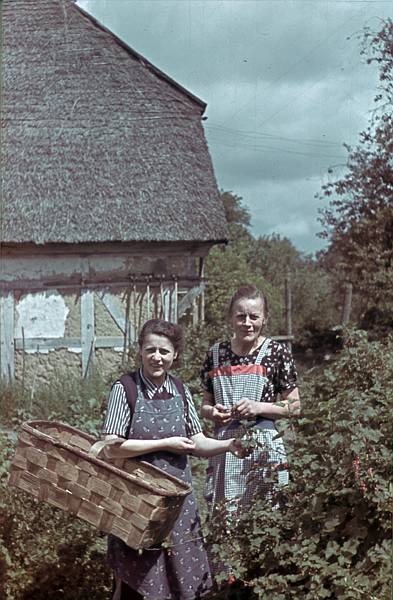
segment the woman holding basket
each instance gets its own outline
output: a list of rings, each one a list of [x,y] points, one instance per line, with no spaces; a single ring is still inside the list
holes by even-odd
[[[220,453],[231,452],[235,457],[244,455],[241,444],[233,438],[215,440],[204,436],[189,390],[182,382],[169,374],[169,370],[179,359],[183,343],[182,331],[179,326],[159,319],[152,319],[144,324],[139,336],[139,344],[142,367],[127,377],[131,377],[136,394],[135,405],[130,407],[130,380],[123,377],[112,385],[103,432],[107,439],[120,438],[123,442],[106,450],[108,458],[135,458],[150,462],[187,483],[191,483],[191,474],[187,454],[211,457]],[[111,534],[108,539],[108,561],[115,574],[116,584],[113,600],[170,600],[192,600],[203,597],[213,587],[208,560],[201,536],[199,518],[195,498],[191,492],[186,498],[169,540],[165,547],[150,548],[141,552],[132,549]]]

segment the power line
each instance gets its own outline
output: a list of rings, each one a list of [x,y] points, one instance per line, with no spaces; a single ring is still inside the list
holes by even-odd
[[[263,144],[247,144],[241,141],[235,141],[232,143],[227,140],[217,139],[213,138],[209,138],[209,141],[214,144],[217,144],[231,148],[241,148],[251,150],[255,152],[270,152],[290,154],[302,156],[335,159],[341,159],[346,158],[342,155],[333,155],[321,153],[313,152],[305,152],[293,150],[286,148],[279,147],[275,147]]]
[[[285,142],[299,144],[315,146],[331,146],[333,147],[340,146],[342,142],[309,138],[299,138],[287,137],[266,133],[268,132],[251,131],[228,128],[220,126],[211,125],[204,128],[213,132],[234,134],[250,139],[262,138],[263,139],[285,141]]]

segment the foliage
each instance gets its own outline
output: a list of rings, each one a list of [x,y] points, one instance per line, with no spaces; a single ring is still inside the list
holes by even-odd
[[[232,192],[224,191],[222,190],[220,194],[224,207],[226,219],[228,223],[236,223],[243,226],[249,226],[251,218],[248,210],[242,203],[242,198]]]
[[[229,239],[227,246],[213,248],[206,259],[206,275],[208,282],[206,297],[206,321],[210,331],[212,340],[220,338],[229,333],[226,326],[226,313],[230,297],[239,286],[250,283],[260,287],[265,293],[268,299],[269,311],[269,321],[268,328],[271,335],[287,334],[285,312],[285,280],[289,274],[292,294],[293,331],[299,344],[309,340],[308,332],[316,329],[324,331],[338,324],[339,306],[341,299],[340,295],[335,294],[331,278],[312,257],[304,255],[296,249],[289,240],[276,235],[254,238],[248,230],[249,220],[248,214],[242,203],[242,198],[229,192],[220,192],[225,204],[228,221]]]
[[[368,57],[367,63],[376,63],[379,69],[379,77],[380,83],[376,100],[378,107],[371,118],[368,128],[361,134],[358,146],[352,149],[347,145],[348,153],[347,173],[340,179],[326,184],[322,189],[322,197],[328,200],[329,206],[322,211],[321,220],[324,229],[321,235],[330,241],[329,249],[321,255],[325,265],[340,277],[352,282],[359,295],[361,315],[372,308],[390,315],[390,327],[393,327],[393,289],[391,285],[393,278],[393,164],[391,159],[393,151],[393,122],[392,117],[393,95],[393,21],[387,20],[378,33],[373,33],[367,28],[365,32],[363,51]]]
[[[385,600],[387,584],[389,521],[386,483],[389,477],[390,449],[388,445],[391,424],[388,417],[393,396],[393,341],[368,343],[364,333],[351,333],[347,338],[346,347],[333,366],[314,385],[309,379],[301,384],[304,408],[302,418],[288,424],[283,422],[291,464],[292,482],[280,495],[281,510],[273,510],[259,498],[249,514],[244,514],[230,538],[223,534],[222,519],[211,535],[220,552],[229,557],[236,574],[253,588],[255,598],[302,598],[306,600],[325,598]],[[0,596],[6,600],[41,600],[59,597],[76,600],[102,600],[109,595],[109,572],[105,564],[104,540],[94,529],[70,516],[24,494],[7,488],[6,481],[12,447],[9,436],[1,435],[0,440],[2,470],[0,474]],[[91,382],[64,383],[64,394],[53,384],[59,395],[47,410],[47,415],[54,414],[63,406],[62,420],[86,429],[98,429],[102,419],[103,382],[99,382],[95,391]],[[187,356],[178,372],[191,386],[195,393],[199,390],[198,372],[206,349],[212,340],[210,328],[194,327],[188,333]],[[203,514],[202,487],[206,462],[194,459],[193,463],[194,483]],[[8,406],[8,422],[12,423],[12,393],[3,389],[0,398],[2,408]],[[29,401],[19,391],[16,418],[18,422]],[[42,416],[41,392],[37,390],[33,417]],[[214,600],[229,598],[226,591],[213,596]],[[74,406],[65,402],[73,388]],[[88,398],[97,398],[97,405],[92,409],[88,404]]]
[[[281,319],[278,328],[274,330],[274,334],[286,334],[284,318],[285,281],[288,277],[292,300],[292,325],[298,342],[300,343],[307,338],[307,333],[313,329],[326,330],[338,323],[340,296],[335,296],[333,283],[328,273],[310,256],[305,255],[297,250],[289,240],[276,235],[259,237],[256,241],[251,263],[256,272],[262,273],[279,295],[281,306]]]
[[[33,498],[25,493],[7,487],[10,459],[13,454],[16,435],[10,428],[17,429],[21,422],[32,419],[45,419],[63,421],[97,436],[101,426],[106,384],[96,374],[91,380],[71,379],[59,374],[47,384],[36,390],[34,396],[20,384],[0,386],[0,409],[3,430],[0,434],[0,534],[0,597],[6,600],[47,600],[61,597],[65,600],[85,600],[86,596],[93,600],[101,600],[109,596],[110,577],[105,558],[105,540],[97,531],[80,520]]]
[[[279,492],[271,505],[259,494],[249,511],[241,514],[229,534],[223,527],[222,513],[210,525],[213,544],[231,565],[236,576],[252,586],[256,598],[282,600],[301,598],[305,600],[329,599],[352,600],[385,600],[390,594],[391,499],[388,489],[391,459],[391,408],[393,397],[393,341],[368,343],[365,332],[347,332],[346,345],[336,363],[323,374],[308,397],[303,400],[303,412],[300,418],[281,423],[290,459],[291,482]]]
[[[94,435],[98,435],[101,425],[102,415],[107,389],[107,383],[96,374],[92,378],[85,380],[76,377],[70,378],[59,373],[52,377],[48,384],[43,385],[36,390],[34,395],[19,382],[11,384],[0,383],[0,411],[2,423],[7,426],[17,426],[24,421],[31,419],[44,419],[62,421],[74,426],[79,427]]]
[[[271,330],[277,330],[281,311],[281,303],[279,294],[262,275],[257,273],[250,263],[248,257],[251,247],[251,241],[234,235],[231,242],[224,248],[214,248],[210,253],[206,262],[206,273],[209,283],[206,294],[206,322],[215,335],[216,339],[222,337],[227,329],[226,316],[230,298],[239,286],[247,284],[253,284],[262,289],[267,296],[270,309],[270,326]],[[233,232],[235,228],[229,228]]]

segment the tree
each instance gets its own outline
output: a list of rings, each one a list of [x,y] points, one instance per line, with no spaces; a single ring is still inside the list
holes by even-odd
[[[256,243],[256,248],[251,260],[251,264],[257,272],[261,272],[266,279],[280,293],[282,317],[284,312],[285,279],[289,274],[292,297],[292,325],[298,343],[304,341],[308,345],[311,333],[320,332],[332,328],[338,322],[337,298],[334,292],[331,277],[312,257],[304,254],[295,248],[289,239],[277,235],[259,237]],[[284,318],[281,318],[280,329],[274,333],[286,334]]]
[[[322,262],[340,277],[352,282],[361,300],[361,310],[363,314],[368,310],[389,313],[393,321],[393,124],[392,116],[393,98],[393,23],[389,18],[378,33],[372,33],[369,29],[365,30],[362,53],[368,56],[367,63],[377,63],[379,70],[379,88],[375,99],[377,107],[366,130],[361,133],[358,146],[353,149],[347,146],[348,154],[347,172],[344,177],[323,187],[321,196],[329,200],[329,205],[321,213],[321,222],[324,228],[320,236],[331,241],[327,251],[321,253]]]
[[[230,297],[237,287],[246,283],[251,283],[261,288],[267,295],[269,307],[269,330],[272,335],[286,334],[285,313],[285,279],[288,272],[291,277],[293,316],[293,327],[297,342],[303,342],[309,345],[311,336],[318,332],[328,329],[337,324],[336,298],[333,292],[330,277],[311,256],[306,256],[295,248],[289,239],[275,235],[256,238],[249,232],[250,218],[248,210],[243,206],[241,197],[231,192],[222,191],[221,195],[225,207],[229,233],[228,245],[214,248],[209,254],[206,264],[206,273],[209,283],[206,295],[206,318],[213,339],[223,334],[226,309]]]
[[[221,190],[220,195],[224,206],[226,218],[228,223],[236,223],[243,226],[248,227],[250,224],[250,219],[251,219],[249,211],[242,203],[242,198],[232,192],[225,191]]]
[[[212,339],[223,336],[226,325],[226,312],[230,297],[239,286],[246,284],[253,284],[264,290],[272,308],[272,321],[273,327],[277,327],[280,314],[279,292],[269,283],[262,273],[256,271],[251,260],[256,251],[256,240],[249,231],[250,217],[248,209],[243,205],[241,197],[231,192],[221,191],[221,195],[224,205],[228,224],[229,236],[228,243],[220,247],[216,246],[209,254],[206,263],[206,275],[209,283],[206,295],[206,321],[211,333]]]

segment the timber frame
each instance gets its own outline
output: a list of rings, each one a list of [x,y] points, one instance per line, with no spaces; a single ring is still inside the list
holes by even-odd
[[[155,317],[177,322],[188,312],[194,324],[204,319],[204,293],[205,283],[203,275],[204,259],[212,244],[150,244],[124,243],[67,245],[61,244],[49,248],[32,245],[5,245],[1,246],[2,266],[0,297],[0,374],[3,379],[10,381],[15,378],[15,352],[36,352],[60,349],[72,349],[81,352],[82,377],[87,377],[94,359],[95,351],[100,348],[123,349],[124,353],[130,345],[136,343],[139,329],[144,320]],[[80,297],[80,337],[42,338],[15,337],[15,311],[18,300],[22,295],[46,291],[47,293],[72,294]],[[119,336],[97,336],[94,305],[97,300],[101,302],[121,332]],[[125,307],[119,301],[119,294],[126,297]]]

